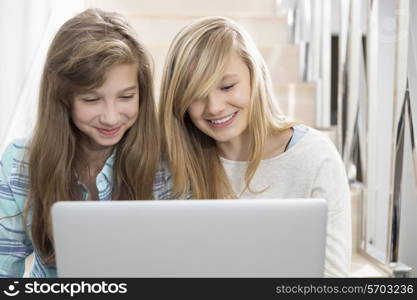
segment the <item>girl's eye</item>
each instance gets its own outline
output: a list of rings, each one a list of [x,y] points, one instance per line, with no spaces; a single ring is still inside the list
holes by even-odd
[[[235,84],[230,84],[232,85],[227,85],[222,87],[221,90],[226,91],[227,91],[234,87]]]
[[[82,100],[85,102],[94,102],[99,100],[99,98],[83,98]]]
[[[130,99],[134,97],[134,94],[129,95],[122,96],[119,98],[126,99]]]

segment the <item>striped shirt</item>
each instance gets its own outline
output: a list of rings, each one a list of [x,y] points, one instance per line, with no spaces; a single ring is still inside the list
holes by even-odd
[[[39,255],[33,245],[30,233],[30,221],[24,225],[22,213],[28,194],[29,182],[28,163],[24,157],[26,149],[26,140],[21,139],[13,142],[7,147],[1,158],[0,165],[0,277],[22,277],[25,271],[25,258],[34,252],[34,262],[30,277],[57,277],[56,267],[50,267],[43,264]],[[111,200],[113,164],[115,153],[113,153],[106,161],[102,169],[97,176],[96,183],[99,200],[104,201]],[[156,173],[153,187],[154,199],[168,199],[172,190],[172,182],[170,174],[162,164]],[[84,201],[89,198],[88,190],[79,182],[79,187],[82,193],[82,197]]]

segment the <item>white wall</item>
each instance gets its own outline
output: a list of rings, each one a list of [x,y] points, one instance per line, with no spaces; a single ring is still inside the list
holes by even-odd
[[[0,39],[1,43],[0,52],[0,151],[5,141],[10,122],[15,115],[15,111],[21,93],[32,63],[44,31],[50,12],[49,0],[30,1],[30,0],[8,0],[4,1],[0,1]]]
[[[10,141],[16,138],[29,136],[33,127],[36,117],[36,111],[38,99],[38,90],[40,79],[47,50],[54,35],[60,26],[68,19],[85,7],[84,0],[63,1],[47,0],[1,0],[0,5],[0,59],[0,154]]]

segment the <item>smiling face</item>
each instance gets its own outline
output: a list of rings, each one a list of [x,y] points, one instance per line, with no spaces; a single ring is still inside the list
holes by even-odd
[[[114,146],[119,142],[126,132],[137,120],[139,107],[139,93],[137,77],[137,64],[123,64],[114,66],[106,72],[105,81],[103,85],[96,89],[76,95],[72,107],[72,120],[76,127],[84,134],[85,140],[89,147],[95,149],[100,149]]]
[[[230,142],[247,138],[248,118],[251,92],[250,83],[250,73],[248,67],[237,53],[233,51],[227,64],[223,75],[219,83],[210,90],[208,96],[204,99],[197,99],[189,106],[187,111],[192,121],[197,128],[207,135],[211,137],[219,143],[226,142]]]

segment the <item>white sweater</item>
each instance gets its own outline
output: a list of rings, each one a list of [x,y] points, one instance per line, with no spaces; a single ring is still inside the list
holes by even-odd
[[[250,186],[252,190],[259,191],[267,187],[270,187],[261,194],[255,194],[245,191],[240,198],[322,198],[328,201],[328,215],[325,262],[325,277],[347,277],[350,269],[352,240],[351,229],[351,210],[349,186],[344,166],[337,150],[328,137],[316,130],[309,128],[306,134],[292,147],[285,152],[272,158],[262,160],[254,176]],[[229,160],[222,158],[222,162],[236,195],[239,195],[244,187],[244,178],[247,162]]]

